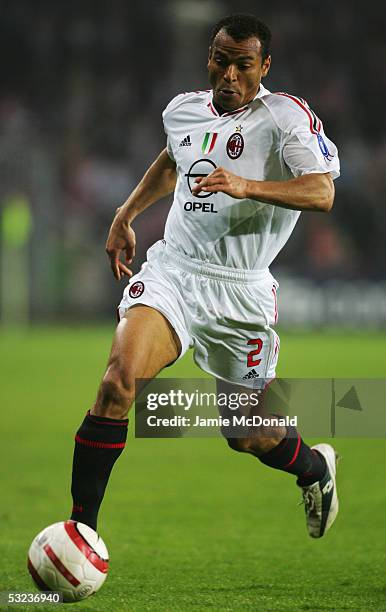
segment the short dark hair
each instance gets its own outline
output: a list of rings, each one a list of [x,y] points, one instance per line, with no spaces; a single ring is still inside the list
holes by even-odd
[[[223,18],[214,25],[211,32],[210,45],[212,45],[215,38],[219,31],[223,29],[237,42],[239,42],[248,38],[255,37],[260,41],[262,52],[262,60],[264,61],[270,53],[270,46],[272,35],[269,27],[252,14],[233,14]]]

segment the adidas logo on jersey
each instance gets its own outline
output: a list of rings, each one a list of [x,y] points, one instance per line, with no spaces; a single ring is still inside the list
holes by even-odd
[[[185,146],[191,146],[192,143],[191,142],[190,135],[187,135],[180,143],[179,145],[180,147]]]
[[[259,374],[255,371],[257,370],[253,369],[249,372],[244,376],[243,375],[243,379],[251,379],[259,377]]]

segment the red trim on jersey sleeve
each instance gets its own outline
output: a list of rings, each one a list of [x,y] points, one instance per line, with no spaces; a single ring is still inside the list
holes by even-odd
[[[293,96],[289,94],[282,92],[276,92],[275,96],[276,95],[284,96],[290,99],[296,103],[300,108],[305,111],[309,119],[310,123],[310,129],[311,133],[316,134],[320,131],[320,127],[321,123],[320,120],[317,119],[315,115],[314,116],[318,121],[318,125],[316,130],[314,127],[314,123],[313,118],[311,112],[313,112],[304,105],[300,100]]]
[[[208,93],[212,90],[209,89],[207,90],[198,90],[190,91],[180,92],[182,93],[177,95],[186,95],[194,93],[195,94]]]

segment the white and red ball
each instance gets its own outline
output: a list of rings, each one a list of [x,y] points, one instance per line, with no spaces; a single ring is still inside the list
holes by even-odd
[[[98,591],[106,579],[108,568],[108,551],[103,541],[93,529],[86,525],[72,520],[68,520],[50,525],[38,534],[31,544],[28,555],[28,569],[37,587],[43,591],[59,591],[63,593],[63,601],[68,602],[78,601],[84,599]]]

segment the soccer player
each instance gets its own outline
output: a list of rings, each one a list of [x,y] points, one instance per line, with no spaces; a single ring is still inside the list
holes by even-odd
[[[119,320],[108,364],[94,404],[76,433],[72,480],[73,509],[71,518],[97,528],[97,515],[113,465],[125,447],[129,410],[135,398],[135,379],[152,378],[193,347],[196,364],[222,382],[250,388],[263,387],[266,380],[274,378],[280,341],[273,327],[277,320],[277,282],[269,272],[269,266],[290,237],[301,211],[329,212],[334,200],[333,179],[340,175],[336,146],[326,137],[321,121],[303,99],[283,92],[271,93],[260,83],[271,67],[269,28],[252,15],[232,15],[215,24],[209,46],[208,69],[211,90],[179,94],[171,101],[162,115],[168,143],[124,204],[118,208],[109,233],[106,248],[115,278],[131,277],[119,307]],[[294,427],[266,427],[256,428],[251,436],[227,439],[231,448],[255,455],[264,465],[296,475],[303,494],[309,535],[319,539],[334,522],[338,509],[335,475],[337,462],[334,450],[328,443],[309,448]],[[174,191],[174,199],[166,224],[164,239],[151,246],[141,272],[133,277],[130,267],[135,254],[135,234],[131,226],[138,213]]]

